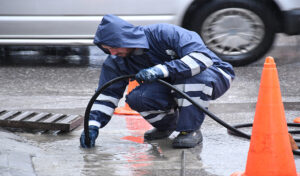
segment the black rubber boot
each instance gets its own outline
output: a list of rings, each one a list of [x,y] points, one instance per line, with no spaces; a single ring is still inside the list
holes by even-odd
[[[202,142],[202,134],[200,130],[200,129],[195,131],[189,132],[180,132],[180,133],[173,141],[173,147],[176,148],[190,148],[194,147],[198,144]]]
[[[161,131],[155,128],[154,128],[150,130],[149,130],[144,133],[144,139],[149,140],[154,140],[166,138],[170,136],[173,132],[173,130],[169,130]]]

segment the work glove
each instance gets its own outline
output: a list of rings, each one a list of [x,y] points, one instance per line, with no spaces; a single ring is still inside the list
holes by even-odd
[[[86,145],[85,143],[85,139],[86,139],[84,131],[83,131],[81,135],[80,140],[81,147],[86,148],[90,148],[95,146],[95,141],[98,136],[98,132],[99,128],[96,126],[89,126],[89,131],[90,145]]]
[[[144,69],[140,71],[135,75],[135,79],[141,84],[142,83],[148,83],[158,80],[156,79],[164,78],[165,76],[161,68],[162,67],[163,67],[161,64],[160,66],[156,66],[145,69]]]

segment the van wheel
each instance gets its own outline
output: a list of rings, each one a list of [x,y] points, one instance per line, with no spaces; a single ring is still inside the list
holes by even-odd
[[[266,8],[265,5],[256,1],[232,0],[212,0],[200,7],[194,14],[189,27],[190,29],[195,31],[200,34],[206,46],[221,58],[221,59],[230,63],[235,66],[242,66],[253,62],[259,59],[269,50],[273,43],[275,34],[275,26],[272,17],[271,11]]]

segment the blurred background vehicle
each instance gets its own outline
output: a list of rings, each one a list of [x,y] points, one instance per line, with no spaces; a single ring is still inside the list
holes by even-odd
[[[103,15],[108,14],[115,14],[136,25],[144,25],[156,23],[169,23],[178,25],[188,29],[193,30],[200,34],[208,47],[223,59],[231,63],[236,66],[242,66],[253,62],[260,58],[269,50],[273,43],[276,33],[284,33],[290,35],[295,35],[300,34],[300,0],[243,0],[162,0],[158,2],[151,0],[76,0],[9,0],[11,1],[0,1],[0,51],[2,56],[7,56],[12,48],[23,46],[45,46],[42,52],[46,54],[60,55],[79,54],[88,54],[88,47],[81,47],[92,45],[92,43],[95,31]],[[69,47],[71,46],[82,46],[80,47]]]

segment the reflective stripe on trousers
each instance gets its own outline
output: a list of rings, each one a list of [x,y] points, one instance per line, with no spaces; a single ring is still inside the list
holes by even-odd
[[[143,84],[136,88],[126,97],[126,101],[131,108],[137,111],[152,125],[157,128],[161,130],[173,129],[179,131],[183,131],[194,130],[198,129],[201,125],[204,119],[204,115],[202,111],[199,111],[196,107],[186,100],[180,97],[170,89],[165,86],[158,83],[153,83],[149,84]],[[209,103],[210,97],[212,93],[212,88],[203,83],[199,83],[196,78],[193,82],[194,77],[185,79],[186,84],[175,84],[174,86],[187,94],[198,103],[207,108]]]

